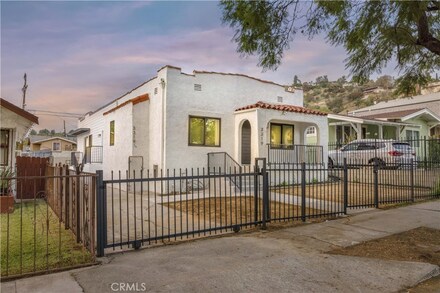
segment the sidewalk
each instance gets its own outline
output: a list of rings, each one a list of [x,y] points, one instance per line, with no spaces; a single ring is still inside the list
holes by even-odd
[[[423,226],[440,230],[440,200],[387,210],[373,210],[337,220],[270,231],[261,231],[234,235],[124,253],[111,256],[102,265],[79,270],[18,280],[1,284],[2,292],[130,292],[141,291],[162,292],[174,291],[185,292],[275,292],[395,292],[406,287],[413,286],[428,276],[440,273],[438,266],[425,263],[380,260],[372,258],[325,254],[336,247],[344,247]]]

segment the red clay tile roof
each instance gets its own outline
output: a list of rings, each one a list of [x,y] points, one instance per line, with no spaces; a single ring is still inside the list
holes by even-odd
[[[5,108],[23,117],[36,124],[39,124],[38,119],[38,117],[18,107],[13,104],[2,98],[0,98],[0,105]]]
[[[280,111],[291,112],[307,114],[315,115],[326,116],[327,114],[323,112],[298,106],[291,105],[275,104],[271,104],[260,101],[255,104],[250,105],[239,108],[234,111],[239,111],[257,108],[264,109],[268,109]]]
[[[140,95],[121,104],[103,113],[103,115],[106,115],[115,111],[131,103],[134,105],[149,100],[149,95],[147,94],[142,94],[144,95]]]

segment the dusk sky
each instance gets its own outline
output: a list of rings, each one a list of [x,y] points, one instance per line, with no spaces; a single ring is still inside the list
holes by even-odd
[[[156,75],[157,69],[167,64],[181,67],[183,72],[190,73],[194,70],[200,70],[241,73],[289,85],[296,73],[303,82],[313,80],[320,75],[328,75],[331,80],[350,73],[345,70],[344,61],[346,54],[343,48],[336,48],[326,44],[323,38],[316,38],[310,41],[300,36],[296,37],[278,70],[263,72],[257,65],[257,58],[242,58],[236,51],[236,44],[232,43],[233,30],[221,22],[221,10],[216,2],[33,2],[7,2],[1,1],[1,96],[17,105],[21,105],[24,72],[28,74],[27,109],[69,112],[82,114],[91,111],[116,98],[150,78]],[[62,130],[63,118],[40,115],[40,128]],[[66,119],[68,131],[76,127],[76,119]]]

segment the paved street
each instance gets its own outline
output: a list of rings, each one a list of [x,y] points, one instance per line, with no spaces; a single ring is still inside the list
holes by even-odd
[[[137,291],[166,292],[170,291],[187,292],[366,292],[395,292],[406,287],[415,285],[426,277],[440,273],[438,266],[424,263],[380,260],[371,258],[336,255],[325,253],[335,248],[343,247],[405,231],[422,226],[440,229],[440,200],[389,210],[372,210],[336,220],[315,224],[309,224],[293,227],[226,236],[112,255],[104,259],[102,265],[84,269],[2,283],[2,292],[106,292]]]

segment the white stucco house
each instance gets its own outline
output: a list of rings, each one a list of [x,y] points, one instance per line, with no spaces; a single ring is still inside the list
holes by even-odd
[[[0,140],[0,168],[9,167],[15,168],[16,156],[16,143],[23,140],[33,125],[38,124],[38,117],[22,109],[2,98],[0,98],[1,113],[0,118],[1,131]]]
[[[105,179],[109,177],[111,171],[136,170],[142,168],[152,170],[183,168],[207,168],[208,153],[219,153],[226,156],[240,165],[252,165],[256,157],[267,157],[269,148],[279,151],[291,151],[304,152],[304,146],[300,150],[298,146],[306,144],[306,128],[314,126],[318,134],[316,143],[323,146],[319,152],[319,157],[326,161],[327,155],[328,133],[327,116],[319,111],[303,108],[303,94],[302,90],[240,74],[198,71],[189,74],[182,72],[180,68],[171,66],[164,66],[157,71],[157,75],[122,96],[94,111],[86,114],[78,123],[78,128],[72,133],[77,136],[78,151],[83,154],[84,171],[93,172],[100,169],[104,170]],[[303,154],[300,160],[308,159]]]

